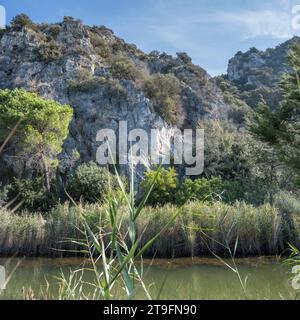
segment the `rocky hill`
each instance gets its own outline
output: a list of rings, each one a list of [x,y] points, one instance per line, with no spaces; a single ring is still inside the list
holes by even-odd
[[[142,128],[150,133],[151,128],[166,128],[173,127],[195,128],[199,122],[208,119],[232,120],[237,124],[243,124],[245,114],[262,99],[275,106],[280,97],[277,85],[282,74],[290,70],[286,63],[289,46],[295,42],[300,43],[300,38],[296,37],[273,49],[262,51],[253,48],[245,53],[238,52],[229,62],[227,75],[213,79],[200,67],[193,64],[191,58],[185,53],[178,53],[176,57],[154,51],[147,54],[116,36],[113,31],[104,27],[90,27],[70,17],[65,17],[63,22],[54,24],[35,24],[26,15],[19,15],[6,30],[0,30],[0,88],[24,88],[29,91],[36,92],[46,98],[54,99],[61,103],[71,105],[74,110],[74,117],[70,129],[70,134],[64,145],[64,151],[61,157],[62,169],[71,169],[77,163],[95,160],[97,147],[96,138],[97,131],[104,128],[118,129],[119,120],[127,120],[129,129]],[[14,171],[19,170],[12,158],[6,156],[1,161],[3,167]]]
[[[259,100],[263,99],[270,105],[275,106],[280,98],[280,94],[277,86],[279,81],[283,74],[291,71],[291,69],[287,63],[287,56],[291,45],[295,43],[300,44],[300,37],[295,37],[274,48],[263,51],[259,51],[255,47],[244,53],[238,52],[229,62],[227,76],[226,78],[239,89],[241,98],[252,107],[256,106]]]
[[[74,108],[75,114],[70,130],[70,135],[65,144],[63,158],[64,166],[72,166],[79,156],[82,161],[94,160],[97,147],[96,136],[97,131],[103,128],[117,129],[119,120],[127,120],[129,128],[143,128],[149,132],[151,128],[161,128],[173,126],[182,127],[195,127],[200,119],[226,119],[231,106],[227,103],[223,93],[214,80],[201,68],[194,65],[186,53],[178,53],[176,57],[157,52],[145,54],[134,45],[128,44],[118,37],[110,30],[104,27],[91,27],[84,25],[81,21],[66,17],[62,23],[35,25],[26,15],[19,15],[9,27],[0,33],[0,88],[24,88],[29,91],[38,93],[44,97],[54,99],[61,103],[69,104]],[[5,166],[11,165],[7,159]]]

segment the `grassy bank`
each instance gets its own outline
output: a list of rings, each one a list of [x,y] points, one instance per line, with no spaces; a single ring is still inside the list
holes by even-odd
[[[289,242],[299,246],[300,242],[300,206],[298,201],[285,194],[278,197],[274,206],[266,205],[256,207],[240,202],[230,205],[219,202],[208,204],[201,202],[190,202],[182,207],[178,218],[161,236],[147,252],[147,257],[177,257],[209,255],[213,252],[223,256],[228,254],[228,246],[233,250],[237,242],[236,255],[241,256],[268,255],[281,254]],[[68,204],[58,206],[46,215],[24,212],[17,214],[7,211],[0,211],[0,256],[18,255],[35,256],[50,256],[77,255],[75,251],[81,249],[75,244],[69,239],[81,239],[80,233],[82,214],[86,216],[91,226],[96,229],[100,227],[106,228],[105,207],[97,204],[75,207]],[[161,227],[167,223],[178,208],[172,205],[167,205],[159,208],[145,207],[142,211],[137,223],[138,235],[142,237],[142,244],[147,242]],[[123,217],[126,221],[128,214],[124,206]]]

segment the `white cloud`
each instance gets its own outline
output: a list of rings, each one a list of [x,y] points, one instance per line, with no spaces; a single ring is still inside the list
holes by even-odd
[[[251,11],[229,12],[225,12],[217,13],[211,16],[211,21],[227,24],[235,26],[241,30],[243,35],[244,40],[252,38],[260,37],[265,36],[276,38],[283,39],[289,38],[293,36],[293,31],[291,25],[291,21],[292,17],[290,12],[286,11],[279,11],[266,10],[262,11]]]

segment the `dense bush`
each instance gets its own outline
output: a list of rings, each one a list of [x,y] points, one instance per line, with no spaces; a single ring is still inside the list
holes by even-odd
[[[94,48],[95,52],[101,57],[105,59],[110,57],[112,55],[112,51],[108,44],[107,43],[102,37],[101,35],[94,31],[95,32],[90,32],[90,39],[91,43]]]
[[[113,79],[108,79],[105,86],[107,96],[111,99],[120,99],[125,98],[127,97],[127,93],[126,91],[120,82],[120,81]]]
[[[44,185],[44,181],[42,177],[39,177],[31,179],[19,179],[15,178],[11,184],[8,189],[8,200],[16,199],[12,205],[12,209],[15,206],[20,206],[20,208],[29,210],[34,211],[45,211],[49,210],[54,201],[51,194],[47,192],[46,188]]]
[[[224,189],[224,183],[220,177],[214,177],[210,179],[205,178],[193,180],[189,179],[191,178],[186,178],[183,182],[178,189],[176,196],[176,201],[180,204],[185,203],[188,201],[193,201],[197,200],[211,202],[215,200],[221,200],[223,195]]]
[[[19,31],[20,30],[24,27],[26,27],[34,30],[37,31],[38,29],[37,25],[33,23],[29,17],[25,14],[20,14],[13,18],[13,19],[11,23],[11,27]]]
[[[104,201],[110,190],[116,190],[118,183],[117,178],[113,175],[105,168],[99,167],[95,162],[91,162],[80,165],[73,175],[69,180],[67,184],[67,189],[70,195],[77,201],[82,200],[89,203],[102,202]]]
[[[227,203],[233,203],[236,201],[242,201],[256,206],[261,205],[269,201],[269,191],[264,180],[258,178],[254,180],[249,178],[250,179],[245,179],[223,180],[224,191],[222,195],[222,200]]]
[[[179,80],[172,74],[154,74],[144,82],[144,90],[148,98],[153,100],[155,105],[155,111],[167,121],[171,124],[176,124],[178,116],[178,111],[181,105],[180,94],[181,89]]]
[[[149,190],[154,181],[156,181],[155,185],[151,194],[148,200],[148,203],[154,206],[161,205],[168,203],[175,203],[176,192],[178,184],[178,178],[175,169],[171,168],[168,169],[162,168],[161,169],[149,171],[145,176],[145,177],[141,184],[141,187],[144,192]]]
[[[233,125],[225,121],[209,120],[200,122],[198,127],[205,130],[205,146],[206,150],[205,159],[205,176],[219,176],[226,180],[232,180],[238,178],[248,178],[249,176],[250,166],[248,154],[249,145],[246,134],[243,130],[239,130]]]
[[[228,117],[236,124],[244,124],[248,114],[251,108],[244,103],[239,103],[239,100],[231,100],[230,104],[230,108],[228,112]]]
[[[72,90],[82,92],[87,92],[96,88],[106,83],[106,79],[99,77],[95,77],[89,70],[85,69],[78,69],[78,70],[74,72],[72,79],[72,80],[69,81],[69,88]]]
[[[270,201],[268,196],[270,191],[264,180],[258,178],[254,180],[248,179],[250,180],[237,179],[225,180],[218,176],[212,176],[208,178],[200,178],[192,180],[191,178],[185,178],[181,183],[178,178],[176,171],[172,168],[170,169],[162,169],[161,172],[154,170],[147,173],[144,180],[141,184],[142,190],[147,190],[150,186],[155,176],[158,175],[158,180],[149,199],[149,204],[153,206],[163,205],[168,203],[181,205],[189,201],[199,201],[211,203],[218,201],[222,201],[225,203],[232,204],[237,201],[241,201],[258,206]]]
[[[42,44],[38,50],[38,54],[40,58],[43,62],[47,63],[60,59],[63,55],[62,49],[58,46],[54,40],[49,41],[51,42],[47,42],[43,44]]]
[[[138,75],[138,71],[136,67],[133,62],[129,59],[125,57],[121,56],[117,56],[117,57],[113,59],[110,69],[112,76],[120,80],[124,79],[125,80],[136,80],[136,79]]]
[[[62,28],[60,25],[51,25],[49,29],[49,32],[51,39],[56,40],[56,39],[60,32],[61,32]]]

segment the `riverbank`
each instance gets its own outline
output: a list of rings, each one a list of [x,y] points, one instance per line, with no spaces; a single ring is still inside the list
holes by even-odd
[[[230,247],[233,252],[236,246],[235,255],[239,257],[270,255],[280,255],[287,247],[289,242],[299,246],[300,242],[300,214],[297,206],[287,202],[286,197],[284,201],[279,201],[273,206],[268,204],[256,207],[240,202],[230,205],[219,202],[211,204],[200,202],[191,202],[180,208],[170,205],[157,208],[145,207],[137,220],[137,233],[142,239],[141,246],[148,241],[168,222],[175,212],[179,210],[179,215],[175,222],[166,230],[146,253],[145,257],[173,258],[212,255],[212,252],[221,256],[228,256]],[[100,226],[105,229],[107,216],[106,207],[97,204],[81,206],[72,206],[66,203],[58,206],[46,214],[23,212],[18,214],[7,211],[0,211],[0,256],[55,257],[80,256],[81,247],[71,240],[81,240],[80,231],[83,213],[93,229],[97,230]],[[122,211],[125,222],[128,215],[127,209],[125,205]]]

